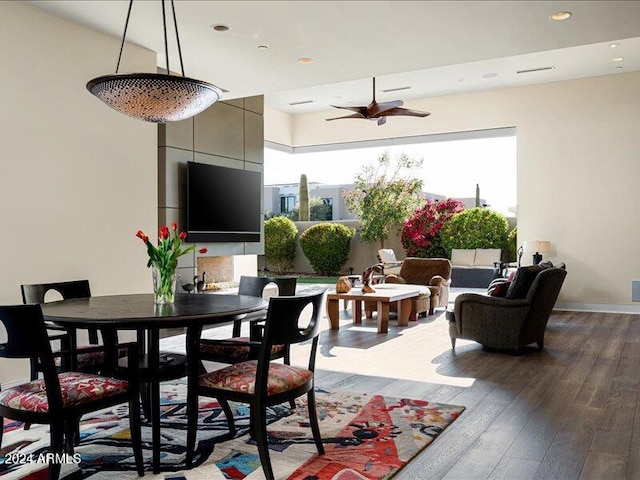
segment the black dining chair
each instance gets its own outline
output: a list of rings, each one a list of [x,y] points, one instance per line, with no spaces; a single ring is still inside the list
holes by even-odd
[[[140,407],[138,397],[138,368],[129,369],[127,379],[119,379],[78,372],[57,373],[54,357],[64,353],[53,354],[40,305],[30,304],[13,306],[0,306],[0,321],[4,326],[7,336],[7,342],[0,345],[0,358],[16,359],[21,358],[37,358],[44,377],[0,391],[0,426],[5,418],[24,422],[50,425],[50,448],[56,458],[50,463],[47,479],[57,480],[61,469],[60,458],[63,452],[73,453],[74,444],[78,441],[77,434],[79,421],[83,414],[128,402],[131,436],[137,472],[140,476],[144,476],[140,426]],[[130,365],[137,365],[137,346],[132,343],[127,345]],[[2,429],[0,429],[0,447],[2,440]]]
[[[78,354],[70,358],[70,365],[65,365],[64,359],[58,360],[63,370],[85,371],[95,373],[99,372],[104,365],[105,355],[103,350],[88,347],[98,344],[98,334],[97,329],[93,328],[88,329],[89,345],[77,345],[75,329],[69,329],[55,325],[49,322],[45,322],[47,329],[55,331],[63,330],[67,334],[55,334],[49,335],[50,340],[61,340],[62,349],[69,350],[78,350]],[[23,304],[44,304],[47,293],[54,291],[59,293],[64,300],[91,297],[90,285],[88,280],[74,280],[74,281],[21,285]],[[31,380],[35,380],[38,376],[39,366],[34,357],[30,360]],[[126,348],[119,348],[119,357],[126,357]]]
[[[267,407],[291,401],[307,393],[310,425],[316,447],[320,454],[325,454],[320,434],[316,410],[314,387],[315,360],[318,341],[320,313],[323,306],[324,290],[312,295],[289,297],[274,297],[270,299],[264,330],[264,337],[261,343],[257,359],[231,365],[209,373],[201,374],[198,369],[199,351],[197,339],[191,339],[187,344],[187,352],[189,359],[187,405],[187,416],[188,422],[186,468],[191,468],[196,442],[199,396],[215,397],[219,401],[228,422],[230,437],[237,433],[229,401],[233,401],[250,404],[251,433],[256,442],[265,477],[270,480],[274,477],[269,455],[266,418]],[[307,364],[302,367],[271,361],[271,351],[274,345],[290,345],[311,341]],[[304,313],[309,313],[310,318],[307,323]]]
[[[266,310],[254,315],[249,324],[249,336],[241,336],[241,326],[247,315],[242,315],[234,320],[232,337],[225,339],[201,339],[200,344],[201,359],[214,362],[231,364],[257,358],[266,314]],[[245,295],[257,297],[262,297],[266,287],[271,284],[275,284],[278,288],[278,296],[295,296],[297,277],[263,277],[241,276],[239,284],[238,295]],[[272,351],[272,359],[283,358],[286,364],[289,360],[288,349],[283,345],[274,345]]]

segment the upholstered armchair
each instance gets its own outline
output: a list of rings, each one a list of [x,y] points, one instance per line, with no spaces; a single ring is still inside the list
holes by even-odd
[[[451,264],[448,259],[440,258],[426,258],[408,257],[403,262],[398,275],[388,275],[385,279],[385,283],[402,283],[427,286],[430,290],[429,305],[428,311],[429,315],[433,314],[436,308],[443,307],[447,308],[449,296],[449,288],[451,284]]]
[[[567,273],[564,268],[547,268],[532,266],[519,269],[506,294],[507,298],[471,293],[465,293],[456,297],[453,311],[447,311],[452,348],[455,348],[456,338],[472,340],[490,348],[514,350],[519,353],[523,347],[535,342],[541,350],[544,345],[544,336],[547,323],[558,296]]]

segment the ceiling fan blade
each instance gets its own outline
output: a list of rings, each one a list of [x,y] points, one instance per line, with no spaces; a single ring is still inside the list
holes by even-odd
[[[425,112],[403,108],[395,108],[385,111],[384,114],[386,116],[405,116],[422,117],[426,117],[430,115],[430,112]]]
[[[386,117],[382,116],[383,117],[379,117],[377,121],[377,125],[380,126],[386,123]]]
[[[397,101],[392,101],[373,104],[369,105],[368,109],[368,116],[374,118],[379,116],[385,112],[392,109],[399,107],[403,105],[403,101],[399,100],[395,100]]]
[[[324,120],[329,121],[341,119],[347,119],[351,118],[362,119],[366,117],[364,117],[358,113],[356,113],[354,114],[341,117],[338,117],[326,119]]]
[[[353,111],[360,114],[362,117],[366,118],[367,108],[368,107],[360,106],[342,106],[330,105],[334,108],[342,109],[346,110]]]

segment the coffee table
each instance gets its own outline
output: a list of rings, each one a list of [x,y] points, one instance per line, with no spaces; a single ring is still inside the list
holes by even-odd
[[[421,293],[421,289],[415,286],[398,284],[379,284],[374,286],[376,292],[363,294],[359,288],[353,288],[347,293],[337,293],[333,290],[327,293],[327,309],[331,330],[339,330],[339,300],[353,300],[353,322],[357,324],[362,323],[362,301],[377,302],[377,319],[378,333],[388,333],[389,308],[390,302],[397,302],[398,308],[398,326],[407,326],[411,308],[411,298],[416,297]]]

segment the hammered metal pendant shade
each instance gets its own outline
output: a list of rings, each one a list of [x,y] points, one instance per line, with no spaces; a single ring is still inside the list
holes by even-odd
[[[131,117],[145,121],[159,123],[184,120],[200,113],[217,101],[221,95],[221,90],[213,85],[203,81],[173,75],[144,73],[118,74],[101,76],[91,80],[87,84],[87,89],[106,104],[117,111]]]

